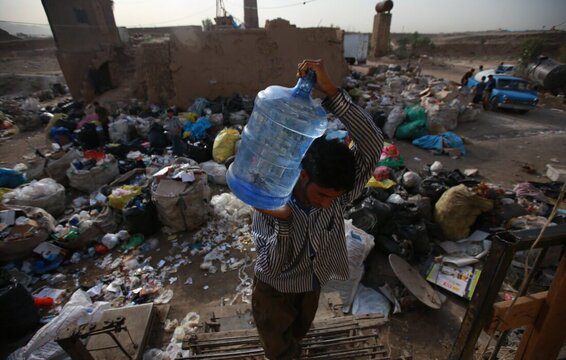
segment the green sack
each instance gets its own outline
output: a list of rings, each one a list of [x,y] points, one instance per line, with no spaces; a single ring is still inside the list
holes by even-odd
[[[416,106],[407,107],[405,110],[405,114],[407,118],[408,123],[419,120],[423,120],[426,121],[426,114],[425,110],[422,106],[418,105],[414,105]]]
[[[402,156],[400,156],[399,159],[390,158],[386,158],[378,162],[378,166],[386,166],[392,168],[404,167],[404,160]]]
[[[395,135],[396,138],[402,140],[413,140],[419,138],[428,134],[427,129],[426,119],[421,119],[423,120],[418,120],[401,124],[397,129]]]

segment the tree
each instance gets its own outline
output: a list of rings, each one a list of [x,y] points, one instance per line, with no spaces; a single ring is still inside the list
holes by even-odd
[[[434,48],[434,44],[431,39],[427,36],[422,35],[415,31],[412,35],[405,35],[400,38],[397,42],[398,47],[395,53],[398,57],[402,58],[411,57],[418,55],[421,51]]]
[[[202,25],[203,31],[208,31],[212,30],[212,28],[213,24],[211,19],[209,18],[205,18],[207,19],[202,20]]]
[[[543,49],[543,45],[542,41],[538,38],[532,38],[524,41],[522,47],[522,52],[520,56],[520,62],[525,66],[530,63],[537,59],[538,56],[541,55]]]

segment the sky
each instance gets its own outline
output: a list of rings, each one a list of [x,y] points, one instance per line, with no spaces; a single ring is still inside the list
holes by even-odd
[[[560,24],[559,29],[566,30],[566,0],[394,0],[392,23],[392,32],[413,32],[428,33],[492,30],[502,29],[511,30],[538,30]],[[371,32],[376,0],[258,0],[259,23],[262,27],[266,19],[283,18],[300,27],[337,26],[347,31]],[[129,27],[148,26],[200,25],[203,18],[214,18],[216,0],[114,0],[114,13],[117,25]],[[47,24],[47,20],[40,0],[0,0],[0,28],[10,30],[6,21],[40,24]],[[243,0],[224,0],[226,10],[237,19],[243,20]],[[50,30],[46,26],[37,26],[36,30]]]

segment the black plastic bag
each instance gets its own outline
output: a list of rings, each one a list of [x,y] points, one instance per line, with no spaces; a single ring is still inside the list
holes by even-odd
[[[0,337],[0,343],[7,343],[19,339],[35,328],[38,324],[40,318],[31,295],[21,284],[13,283],[0,289],[0,333],[5,335]]]
[[[123,209],[122,214],[123,221],[126,228],[130,233],[140,233],[147,236],[154,234],[159,230],[161,226],[154,203],[148,200],[144,200],[140,196],[131,200],[125,208]]]

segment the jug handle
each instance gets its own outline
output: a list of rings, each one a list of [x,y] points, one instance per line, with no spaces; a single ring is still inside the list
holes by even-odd
[[[292,95],[296,97],[309,97],[316,82],[316,74],[313,70],[308,70],[305,76],[299,79],[296,85],[293,89]]]

